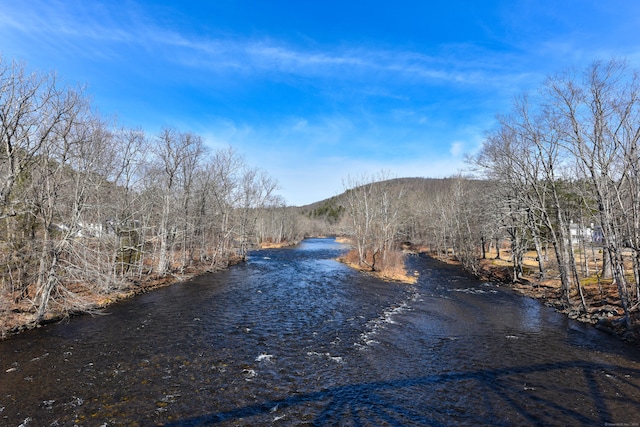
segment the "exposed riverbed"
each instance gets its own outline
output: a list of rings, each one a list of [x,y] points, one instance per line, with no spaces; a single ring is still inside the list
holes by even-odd
[[[9,426],[88,425],[351,425],[355,426],[482,425],[595,425],[640,423],[640,356],[637,349],[585,325],[569,320],[538,302],[495,284],[481,282],[453,267],[425,257],[411,257],[409,267],[420,274],[416,285],[384,282],[352,270],[333,260],[347,248],[330,239],[309,239],[296,247],[253,252],[248,262],[225,271],[164,288],[109,307],[105,315],[80,317],[21,334],[0,342],[0,424]]]

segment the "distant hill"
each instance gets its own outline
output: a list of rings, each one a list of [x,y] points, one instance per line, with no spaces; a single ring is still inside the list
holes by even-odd
[[[430,194],[437,193],[448,187],[455,178],[434,178],[407,177],[403,178],[396,178],[373,183],[377,186],[383,186],[391,189],[396,188],[402,188],[408,200],[418,200],[426,198]],[[338,195],[302,206],[291,208],[300,214],[312,220],[322,220],[329,224],[335,224],[339,222],[346,210],[346,191]]]
[[[374,185],[393,187],[403,187],[406,192],[411,194],[416,193],[420,194],[429,193],[441,188],[451,182],[455,178],[433,178],[411,177],[405,177],[401,178],[395,178],[374,183]],[[305,205],[296,207],[298,210],[307,212],[319,209],[325,209],[326,206],[343,205],[346,191],[338,195],[325,199]]]

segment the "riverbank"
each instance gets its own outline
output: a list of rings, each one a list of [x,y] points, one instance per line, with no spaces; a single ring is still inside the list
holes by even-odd
[[[494,254],[486,259],[479,260],[477,276],[482,280],[498,282],[509,287],[524,296],[540,300],[546,305],[565,315],[571,319],[590,324],[598,329],[634,344],[640,344],[640,312],[636,310],[632,312],[631,321],[631,328],[626,328],[624,320],[624,311],[621,304],[616,285],[609,280],[587,280],[581,281],[585,303],[588,310],[583,309],[580,296],[577,290],[573,289],[570,294],[571,304],[568,305],[562,297],[560,278],[552,271],[547,273],[547,279],[539,280],[532,263],[522,276],[516,280],[513,279],[513,264],[503,256],[499,258]],[[445,263],[459,265],[462,269],[462,263],[451,257],[434,254],[423,248],[418,250]]]
[[[226,267],[220,267],[213,269],[209,263],[204,264],[194,264],[179,272],[170,273],[162,276],[154,274],[144,274],[137,278],[126,279],[119,288],[97,293],[94,289],[80,283],[65,287],[66,300],[61,304],[54,299],[51,303],[42,321],[37,323],[35,308],[30,299],[24,299],[17,303],[4,302],[0,311],[0,340],[24,331],[40,327],[45,324],[61,321],[72,316],[85,314],[98,315],[102,313],[104,309],[113,304],[150,291],[188,280],[197,276],[221,270],[241,262],[240,258],[229,259]]]
[[[180,271],[161,276],[156,274],[143,274],[137,278],[126,279],[119,288],[98,293],[92,288],[79,283],[65,288],[66,297],[70,299],[63,304],[57,304],[54,298],[41,322],[36,321],[35,307],[30,298],[24,299],[17,303],[8,301],[0,301],[0,340],[27,330],[37,328],[45,324],[61,321],[72,316],[85,314],[94,315],[100,315],[109,305],[179,282],[183,282],[204,274],[223,270],[242,261],[240,257],[227,259],[226,266],[212,268],[210,263],[195,263]],[[283,241],[278,243],[266,242],[259,245],[258,249],[270,249],[294,246],[300,242]]]

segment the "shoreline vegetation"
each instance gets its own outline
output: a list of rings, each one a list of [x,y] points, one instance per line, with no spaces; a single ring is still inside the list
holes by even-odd
[[[625,315],[616,284],[610,279],[597,278],[597,273],[581,281],[583,296],[588,310],[583,310],[579,303],[580,297],[576,289],[570,295],[574,303],[568,306],[562,292],[562,284],[558,272],[550,271],[544,280],[539,279],[535,267],[537,263],[534,252],[525,254],[524,260],[525,268],[523,274],[514,281],[513,274],[513,264],[509,250],[501,249],[499,255],[495,250],[487,252],[485,258],[479,259],[477,271],[474,275],[481,280],[495,282],[508,287],[524,296],[536,299],[548,306],[565,315],[570,319],[593,325],[597,329],[636,345],[640,344],[640,313],[634,312],[631,321],[631,327],[627,327],[625,323]],[[465,270],[464,264],[451,254],[442,255],[424,248],[412,248],[413,253],[424,253],[442,262],[458,266]]]
[[[547,280],[537,280],[534,267],[535,259],[524,258],[532,268],[515,281],[512,272],[513,267],[508,250],[502,249],[498,255],[495,250],[487,252],[486,258],[480,260],[478,270],[475,275],[481,280],[497,282],[512,289],[524,296],[536,299],[571,319],[590,324],[598,329],[634,344],[640,343],[640,316],[634,316],[631,329],[625,327],[624,314],[617,292],[617,287],[609,281],[603,280],[598,281],[586,280],[583,284],[585,298],[590,309],[585,313],[577,305],[567,307],[563,301],[560,279],[551,274]],[[75,310],[67,310],[63,307],[51,307],[42,322],[36,322],[33,310],[23,304],[6,311],[0,321],[0,338],[4,339],[30,329],[38,328],[45,324],[62,321],[76,315],[100,315],[104,309],[113,304],[175,283],[187,281],[197,276],[221,271],[241,262],[242,257],[230,259],[226,268],[211,269],[209,265],[193,265],[181,272],[163,276],[151,274],[129,282],[119,289],[104,293],[91,292],[90,287],[79,285],[70,290],[75,294]],[[354,248],[336,260],[356,270],[383,280],[411,284],[417,282],[417,273],[407,271],[404,261],[408,254],[424,254],[445,263],[458,266],[464,270],[464,265],[454,255],[437,253],[424,246],[403,245],[402,251],[397,251],[387,256],[387,262],[375,271],[358,263],[358,253]],[[268,242],[261,243],[256,249],[274,249],[294,246],[300,242],[283,241],[278,243]],[[336,237],[336,242],[352,244],[352,240],[345,237]]]
[[[417,282],[417,278],[416,273],[407,271],[404,261],[406,251],[393,251],[385,254],[382,261],[374,271],[370,267],[359,262],[359,257],[356,249],[352,249],[344,255],[338,258],[338,261],[354,269],[364,273],[369,274],[382,280],[393,281],[409,284],[413,284]],[[337,242],[353,245],[353,241],[345,237],[336,237]]]
[[[182,271],[161,276],[157,274],[144,275],[137,279],[128,281],[118,289],[113,289],[104,293],[99,293],[89,286],[78,284],[68,290],[72,295],[71,308],[63,306],[50,306],[41,322],[36,319],[35,307],[30,306],[27,301],[23,301],[19,304],[14,304],[10,310],[5,310],[0,321],[0,338],[4,339],[27,330],[38,328],[43,325],[61,321],[77,315],[101,315],[106,308],[111,305],[151,291],[177,283],[187,281],[197,276],[224,270],[225,268],[212,269],[207,263],[199,265],[193,265]],[[241,262],[241,258],[229,260],[228,267]]]
[[[25,300],[18,304],[14,304],[8,310],[4,310],[0,320],[0,339],[4,339],[27,330],[38,328],[47,324],[63,321],[73,316],[82,315],[101,315],[105,309],[111,305],[157,289],[181,282],[185,282],[202,275],[223,271],[232,266],[242,262],[242,256],[229,258],[226,267],[211,268],[210,263],[194,263],[181,271],[164,275],[154,274],[147,274],[135,279],[129,280],[118,289],[113,289],[107,292],[100,293],[90,286],[79,284],[67,289],[72,296],[71,307],[51,305],[41,321],[37,321],[35,308]],[[263,242],[255,249],[267,249],[282,248],[297,245],[298,241],[284,241],[278,242]]]

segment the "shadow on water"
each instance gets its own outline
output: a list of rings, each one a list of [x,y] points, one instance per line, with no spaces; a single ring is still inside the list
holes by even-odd
[[[492,369],[431,375],[425,377],[345,385],[321,391],[308,393],[184,419],[165,425],[174,426],[204,426],[225,423],[250,422],[269,416],[275,421],[286,417],[286,410],[297,406],[318,404],[317,410],[309,425],[381,425],[402,426],[411,425],[442,426],[454,424],[491,425],[599,425],[614,424],[616,420],[640,416],[640,386],[629,379],[640,377],[640,369],[580,361],[569,361],[520,367]],[[586,386],[583,391],[576,391],[561,382],[540,384],[534,381],[541,373],[546,378],[560,378],[570,374],[573,383],[582,381]],[[396,398],[400,390],[413,392],[412,402],[408,405]],[[470,395],[483,402],[482,410],[478,410],[478,405],[469,405]],[[461,392],[460,386],[464,389],[465,398],[457,399],[447,394]],[[419,395],[425,400],[417,406],[413,400]],[[636,425],[640,418],[633,418],[632,424],[621,423],[617,425]],[[626,414],[615,413],[625,407]],[[571,392],[572,398],[562,398]],[[468,411],[474,407],[476,412]],[[538,393],[539,387],[544,393]]]

